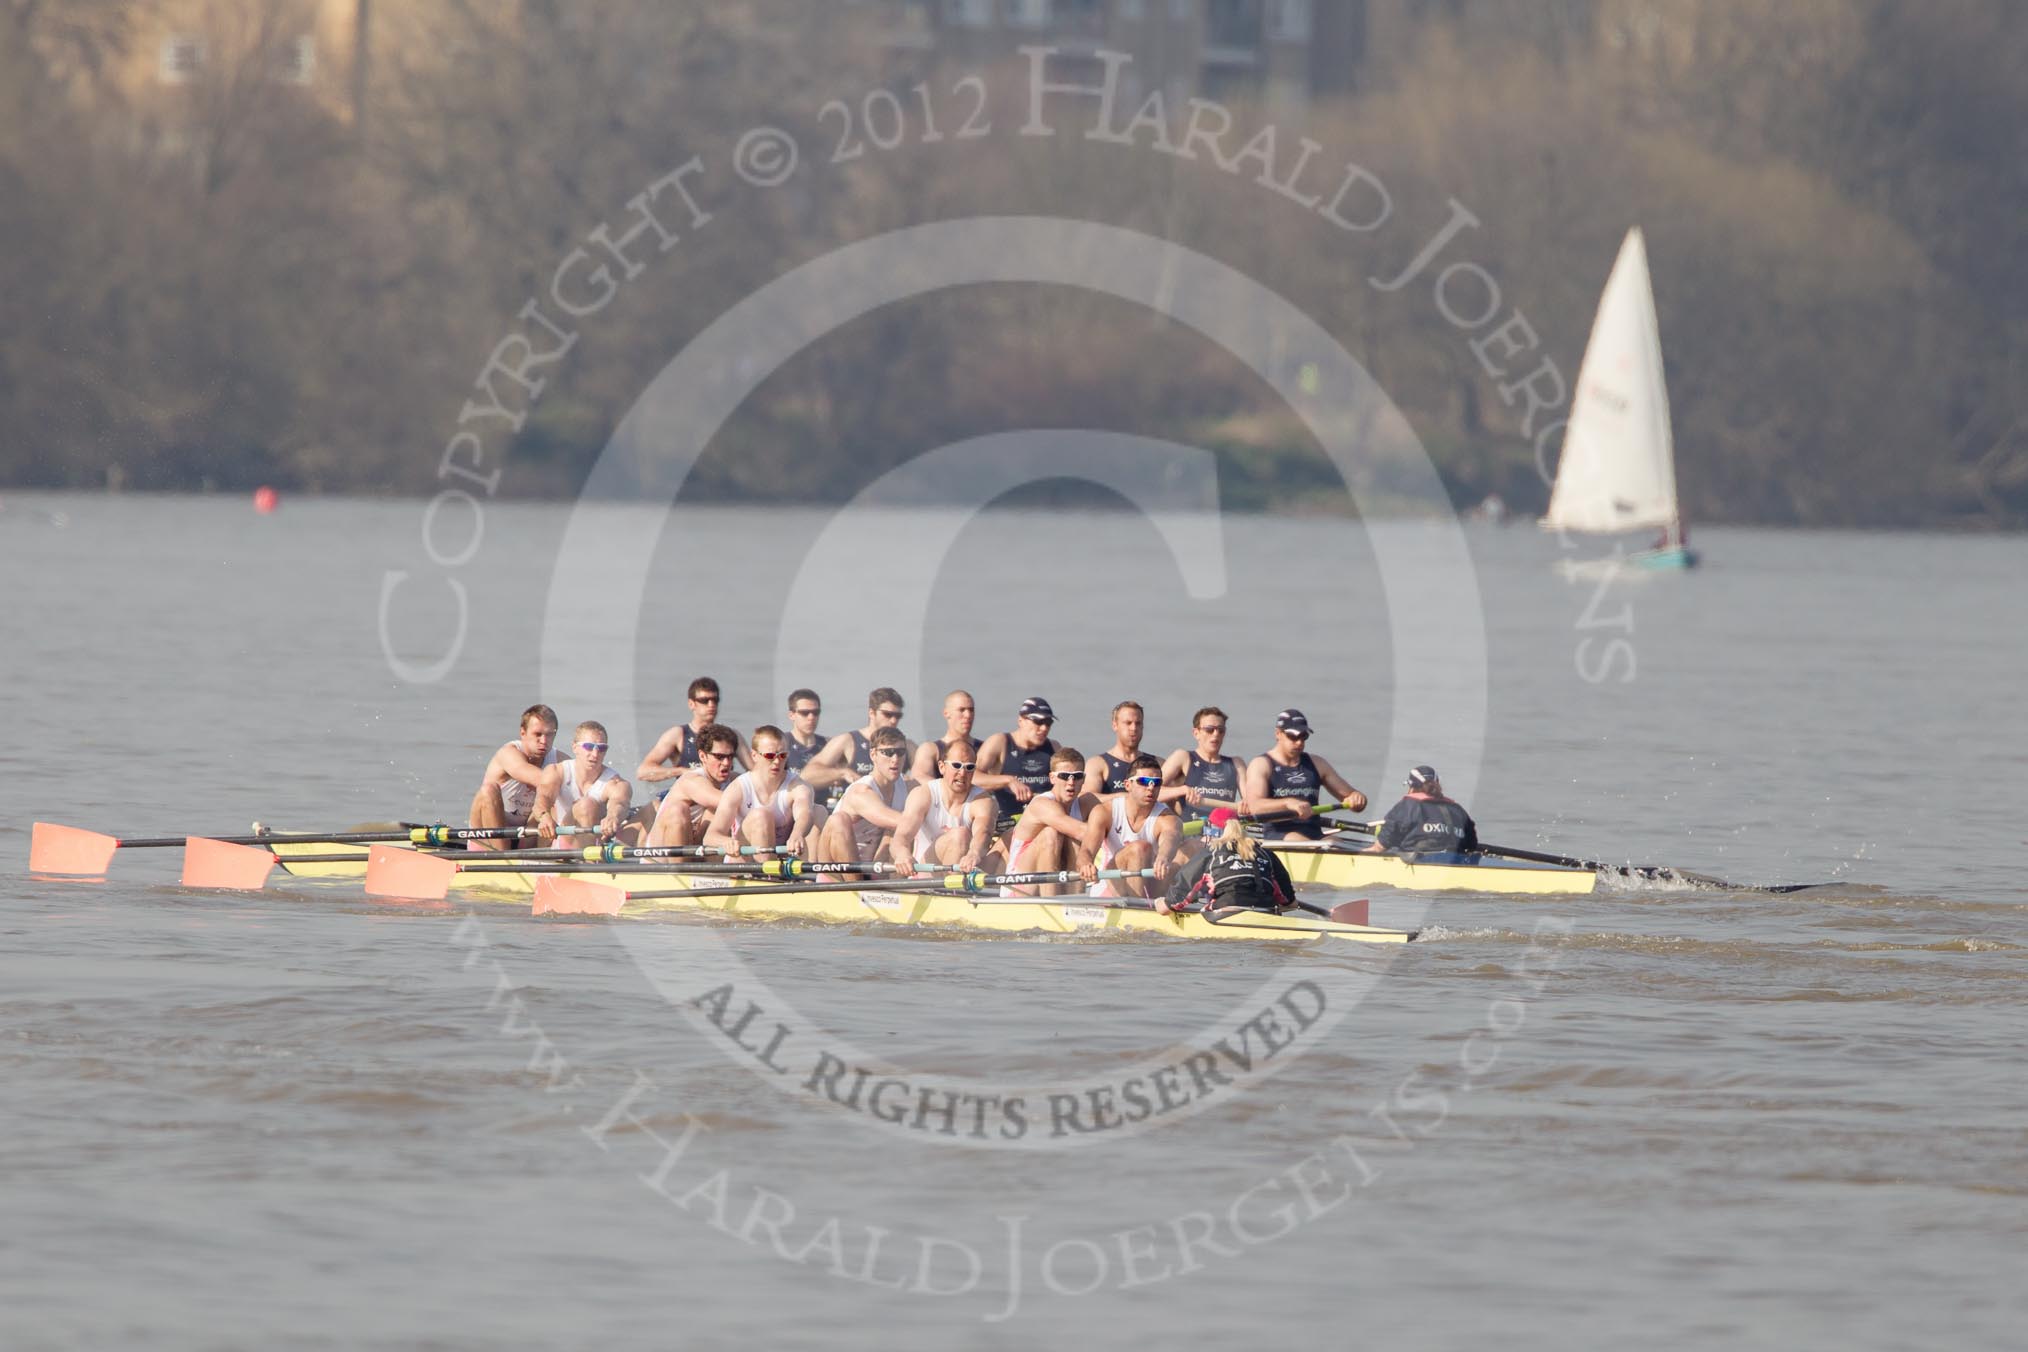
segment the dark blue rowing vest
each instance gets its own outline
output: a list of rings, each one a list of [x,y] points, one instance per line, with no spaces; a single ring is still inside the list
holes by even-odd
[[[1201,790],[1203,801],[1198,807],[1180,803],[1176,804],[1187,820],[1207,817],[1211,811],[1220,806],[1239,806],[1242,794],[1242,769],[1236,757],[1221,757],[1215,761],[1206,761],[1193,751],[1189,753],[1189,764],[1183,783]]]
[[[1270,757],[1268,795],[1269,799],[1298,800],[1316,804],[1321,784],[1320,776],[1311,757],[1303,751],[1296,767],[1285,767]],[[1270,832],[1278,834],[1296,834],[1305,839],[1321,839],[1324,827],[1315,817],[1305,821],[1273,821],[1266,824]]]
[[[1010,735],[1000,771],[1027,785],[1036,797],[1047,794],[1050,787],[1049,766],[1057,748],[1057,742],[1047,740],[1037,748],[1024,750],[1014,743]],[[1004,823],[1021,811],[1022,805],[1007,787],[993,790],[1000,822]]]

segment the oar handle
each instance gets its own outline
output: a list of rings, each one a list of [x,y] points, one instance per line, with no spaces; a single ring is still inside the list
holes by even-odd
[[[995,875],[977,871],[944,875],[943,885],[952,891],[978,891],[996,887],[1076,883],[1085,881],[1084,875],[1074,870],[1002,874]],[[1131,878],[1151,878],[1156,875],[1153,869],[1127,870],[1104,869],[1096,871],[1094,877],[1099,880],[1113,880]]]

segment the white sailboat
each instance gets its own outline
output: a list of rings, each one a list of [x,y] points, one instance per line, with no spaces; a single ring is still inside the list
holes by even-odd
[[[1652,548],[1579,564],[1565,563],[1566,571],[1590,572],[1627,567],[1653,571],[1695,567],[1698,555],[1688,547],[1677,496],[1671,432],[1658,329],[1642,231],[1637,226],[1628,232],[1607,282],[1583,359],[1548,509],[1540,524],[1546,529],[1599,535],[1659,529],[1663,534]]]

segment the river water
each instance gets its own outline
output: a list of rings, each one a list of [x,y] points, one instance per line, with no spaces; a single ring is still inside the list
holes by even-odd
[[[488,505],[469,561],[441,518],[428,556],[418,504],[300,500],[260,517],[238,499],[8,496],[0,514],[6,595],[0,680],[22,722],[1,757],[0,1065],[6,1210],[0,1332],[6,1346],[985,1346],[1487,1345],[2016,1346],[2022,1321],[2028,1146],[2018,1045],[2028,939],[2020,877],[2028,752],[2005,708],[2020,682],[2028,539],[1707,530],[1702,572],[1595,588],[1552,571],[1565,547],[1535,532],[1231,518],[1180,526],[1184,558],[1141,516],[1006,512],[981,518],[946,556],[928,516],[874,512],[806,558],[823,513],[589,508],[595,536],[662,531],[645,576],[599,575],[552,599],[568,507]],[[1412,760],[1435,760],[1494,842],[1693,869],[1748,884],[1826,883],[1794,894],[1653,887],[1555,899],[1370,892],[1375,922],[1424,928],[1406,949],[978,937],[657,917],[590,924],[538,922],[510,904],[369,905],[356,885],[276,879],[258,896],[183,891],[172,851],[125,851],[98,885],[30,880],[28,825],[38,818],[134,835],[454,817],[526,703],[606,720],[625,770],[703,671],[723,681],[732,723],[774,720],[791,685],[816,686],[832,733],[855,725],[869,684],[898,685],[919,738],[951,685],[970,687],[990,732],[1030,693],[1050,697],[1069,741],[1096,751],[1115,699],[1146,703],[1151,749],[1172,750],[1198,704],[1228,709],[1239,754],[1263,749],[1276,708],[1304,707],[1319,751],[1384,804]]]

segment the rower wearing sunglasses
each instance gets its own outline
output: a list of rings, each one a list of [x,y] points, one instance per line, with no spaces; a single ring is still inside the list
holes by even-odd
[[[754,730],[751,741],[755,766],[731,782],[722,793],[704,839],[705,846],[731,853],[743,846],[800,857],[824,822],[824,810],[815,804],[812,786],[789,772],[785,733],[772,725],[764,725]]]
[[[1179,749],[1171,754],[1163,766],[1165,785],[1162,796],[1185,821],[1204,818],[1220,806],[1240,809],[1246,766],[1237,758],[1222,754],[1229,719],[1222,709],[1208,705],[1193,714],[1192,729],[1194,749]]]
[[[1145,717],[1143,708],[1137,701],[1125,700],[1113,707],[1111,718],[1115,741],[1111,748],[1089,758],[1086,763],[1086,781],[1093,793],[1103,795],[1122,792],[1133,761],[1140,752]]]
[[[910,790],[902,820],[892,836],[890,852],[901,876],[912,876],[920,865],[952,867],[964,872],[998,863],[991,840],[995,817],[993,797],[972,783],[980,761],[974,744],[968,738],[954,738],[947,745],[939,776]]]
[[[1095,857],[1083,842],[1089,811],[1097,805],[1097,796],[1085,791],[1089,778],[1085,760],[1075,748],[1064,746],[1050,758],[1050,792],[1030,798],[1009,834],[1006,848],[1008,872],[1038,872],[1079,871],[1091,882],[1096,870]],[[1057,895],[1066,889],[1062,885],[1050,884],[1039,887],[1011,887],[1003,889],[1003,895]]]
[[[1055,720],[1048,700],[1033,696],[1021,704],[1014,730],[991,735],[979,750],[977,784],[993,793],[998,811],[996,830],[1003,836],[1029,799],[1050,791],[1050,765],[1059,745],[1048,736]]]
[[[578,724],[573,735],[570,758],[547,768],[529,822],[540,829],[543,843],[554,842],[556,825],[564,822],[597,829],[600,839],[638,845],[642,827],[629,819],[633,786],[604,762],[610,745],[605,725],[592,720]]]
[[[1324,758],[1305,749],[1312,730],[1302,711],[1290,707],[1276,715],[1276,744],[1267,752],[1254,758],[1247,768],[1245,788],[1246,812],[1262,820],[1270,839],[1322,840],[1324,826],[1316,817],[1319,786],[1329,789],[1335,799],[1356,812],[1365,809],[1367,797],[1352,787]]]
[[[635,777],[646,783],[660,783],[675,780],[702,767],[702,736],[707,729],[716,726],[722,702],[720,687],[713,677],[701,676],[689,683],[687,701],[690,714],[688,721],[665,730],[645,756],[635,772]],[[734,755],[742,767],[750,766],[752,760],[734,732]]]
[[[1082,843],[1084,849],[1097,856],[1098,868],[1130,871],[1154,869],[1154,880],[1131,878],[1100,885],[1093,895],[1128,895],[1145,897],[1162,891],[1178,851],[1179,818],[1158,800],[1163,781],[1161,761],[1145,752],[1133,760],[1122,793],[1101,799],[1087,816]]]
[[[938,766],[950,742],[960,738],[971,740],[976,711],[975,698],[965,690],[953,690],[945,699],[941,710],[947,727],[943,737],[923,742],[914,755],[908,776],[918,783],[925,783],[938,776]]]
[[[701,844],[737,765],[738,735],[730,728],[710,726],[698,738],[701,768],[685,772],[661,799],[647,843],[656,846],[687,846]]]
[[[801,777],[835,802],[851,783],[873,772],[872,739],[882,728],[898,728],[905,711],[905,704],[900,694],[891,687],[879,687],[868,695],[868,720],[865,727],[835,736],[804,767]]]
[[[830,862],[858,862],[874,860],[890,850],[893,835],[902,823],[912,786],[902,774],[908,750],[907,738],[896,727],[878,729],[871,739],[873,770],[849,785],[819,836],[818,859]]]
[[[811,760],[822,751],[827,742],[816,729],[822,710],[821,699],[814,690],[800,687],[789,695],[787,705],[790,721],[787,749],[789,753],[789,767],[792,773],[801,774]]]

